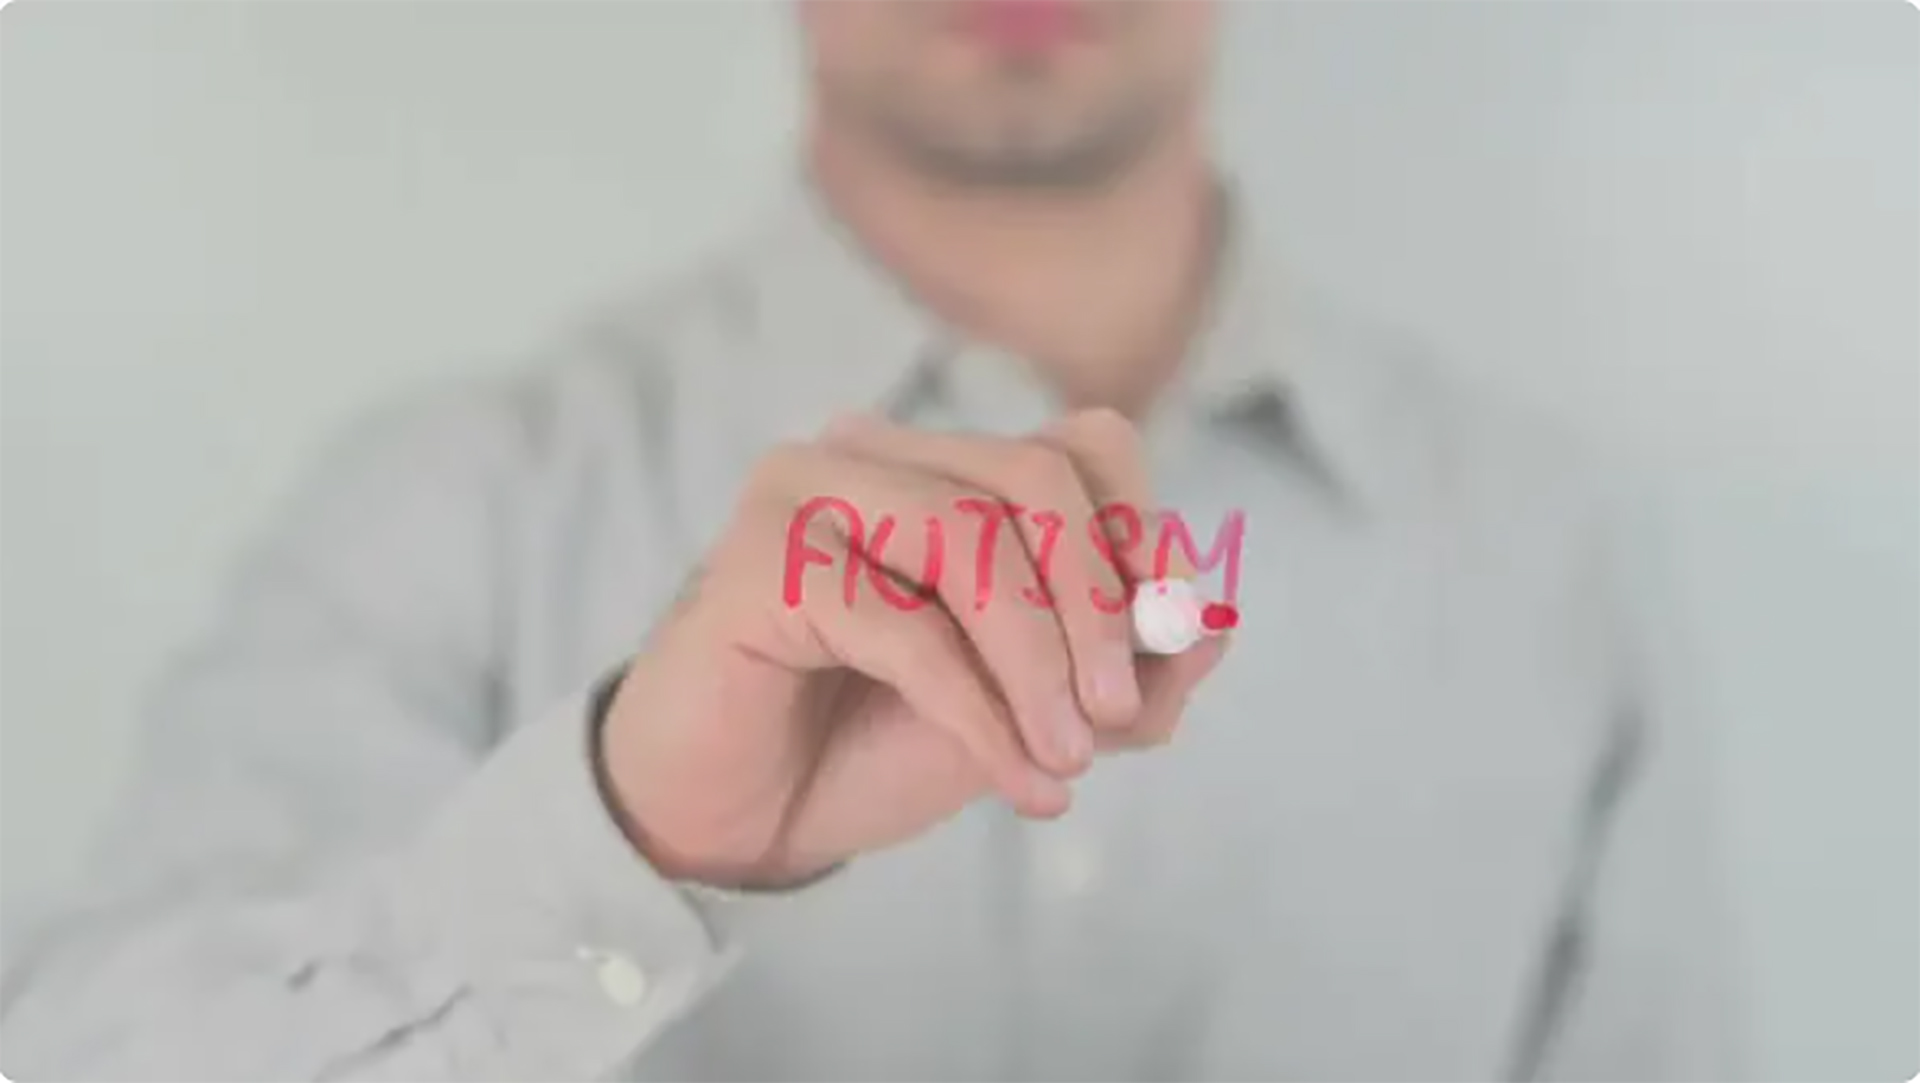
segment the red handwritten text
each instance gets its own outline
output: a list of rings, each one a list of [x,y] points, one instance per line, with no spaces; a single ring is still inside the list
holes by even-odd
[[[849,558],[841,587],[845,604],[855,604],[863,576],[881,599],[899,610],[916,610],[938,596],[947,568],[948,527],[939,516],[927,515],[916,529],[891,514],[880,516],[869,534],[865,518],[847,499],[818,495],[796,510],[788,531],[782,599],[790,609],[803,604],[806,570],[813,565],[833,566],[834,554],[814,543],[824,531],[815,521],[831,514],[839,520],[827,527],[844,540]],[[1152,577],[1165,577],[1177,550],[1200,574],[1223,568],[1223,601],[1230,606],[1236,600],[1245,530],[1245,515],[1236,509],[1225,517],[1204,555],[1183,517],[1175,511],[1147,515],[1127,504],[1112,504],[1099,508],[1086,524],[1089,541],[1126,590],[1117,594],[1097,586],[1090,587],[1090,603],[1105,613],[1120,613],[1130,602],[1134,584],[1126,572],[1149,539],[1149,518],[1158,525],[1152,541]],[[1035,608],[1050,609],[1058,602],[1051,584],[1053,562],[1068,521],[1061,513],[978,498],[956,500],[954,511],[961,522],[978,521],[972,570],[974,607],[983,610],[995,596],[997,555],[1004,533],[1016,535],[1009,543],[1029,547],[1039,581],[1021,586],[1020,597]],[[900,568],[915,566],[918,574],[906,575]],[[888,561],[888,551],[895,551],[900,559]]]

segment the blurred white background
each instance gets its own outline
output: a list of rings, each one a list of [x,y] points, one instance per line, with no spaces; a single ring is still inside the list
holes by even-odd
[[[1227,150],[1299,267],[1428,338],[1460,366],[1566,420],[1680,493],[1682,562],[1718,736],[1758,1067],[1778,1079],[1907,1079],[1920,1065],[1920,356],[1920,12],[1899,4],[1542,3],[1246,3],[1235,8],[1220,120]],[[671,268],[735,226],[778,179],[797,115],[795,55],[784,4],[681,1],[638,4],[11,4],[0,17],[0,329],[4,449],[4,892],[9,926],[60,883],[114,783],[142,687],[203,617],[224,563],[321,440],[351,415],[426,379],[503,361],[611,293]]]

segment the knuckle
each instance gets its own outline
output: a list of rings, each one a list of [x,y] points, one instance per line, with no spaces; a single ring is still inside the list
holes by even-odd
[[[1063,493],[1078,490],[1081,486],[1079,475],[1070,457],[1060,449],[1043,442],[1029,440],[1018,443],[1009,453],[1006,467],[1010,487],[1027,491],[1042,491],[1050,493]]]
[[[1106,454],[1124,454],[1134,452],[1140,445],[1140,435],[1134,423],[1121,412],[1110,407],[1096,407],[1076,412],[1064,422],[1066,429],[1090,447]]]

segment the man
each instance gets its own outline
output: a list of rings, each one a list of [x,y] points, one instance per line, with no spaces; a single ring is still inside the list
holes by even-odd
[[[85,895],[11,975],[4,1024],[9,1073],[154,1078],[1269,1078],[1722,1077],[1725,1032],[1688,742],[1659,726],[1598,507],[1542,444],[1260,263],[1242,202],[1212,167],[1203,134],[1213,7],[1206,4],[803,4],[813,88],[805,183],[764,233],[523,375],[408,410],[355,436],[255,554],[219,626],[156,702],[146,757]],[[1242,628],[1175,657],[1136,656],[1114,596],[1150,574],[1158,549],[1102,509],[1177,511],[1164,552],[1217,592],[1237,559]],[[928,518],[954,537],[936,578]],[[802,514],[823,495],[853,514]]]

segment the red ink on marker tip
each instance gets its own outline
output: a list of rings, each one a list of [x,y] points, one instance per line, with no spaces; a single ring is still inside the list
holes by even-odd
[[[1220,632],[1229,630],[1237,626],[1239,619],[1238,608],[1226,603],[1210,603],[1203,608],[1201,616],[1202,624],[1209,632]]]

